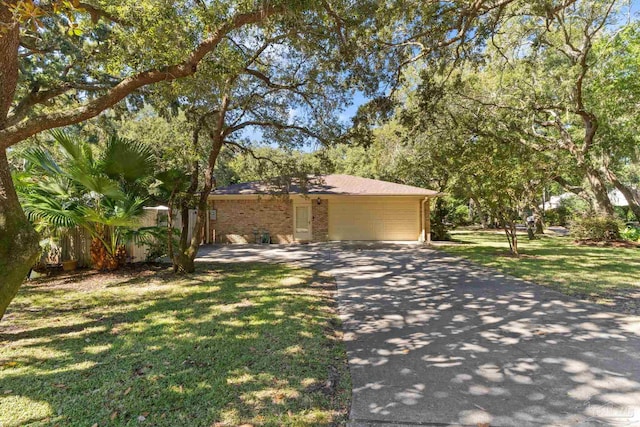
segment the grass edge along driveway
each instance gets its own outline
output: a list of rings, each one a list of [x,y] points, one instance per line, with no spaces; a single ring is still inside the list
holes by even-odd
[[[508,254],[509,248],[504,233],[497,231],[465,231],[452,231],[453,244],[442,243],[438,248],[448,253],[465,258],[482,265],[493,268],[509,275],[547,286],[566,294],[589,299],[596,302],[611,305],[626,299],[628,303],[633,297],[628,295],[640,292],[640,249],[634,248],[600,247],[576,245],[571,237],[559,237],[545,236],[529,241],[525,234],[519,236],[519,245],[520,257],[513,257]]]
[[[281,265],[257,264],[200,265],[197,274],[176,277],[164,267],[140,267],[136,270],[104,274],[86,273],[71,277],[25,284],[0,325],[0,424],[4,427],[23,425],[46,426],[64,425],[79,426],[165,426],[186,425],[195,426],[258,425],[273,426],[340,425],[346,422],[351,390],[349,374],[334,301],[335,285],[329,278],[311,270]]]

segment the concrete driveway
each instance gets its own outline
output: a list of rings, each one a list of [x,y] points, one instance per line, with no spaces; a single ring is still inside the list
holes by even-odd
[[[640,318],[614,313],[593,305],[577,301],[548,289],[512,278],[442,253],[417,246],[313,244],[294,246],[231,245],[203,247],[199,259],[220,262],[262,261],[295,263],[331,273],[337,279],[339,303],[353,384],[351,426],[478,425],[488,423],[492,426],[578,426],[597,425],[640,426]]]

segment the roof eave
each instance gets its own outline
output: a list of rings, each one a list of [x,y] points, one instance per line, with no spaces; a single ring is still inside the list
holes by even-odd
[[[279,193],[275,194],[271,193],[247,193],[243,194],[239,193],[227,194],[219,194],[211,193],[208,198],[222,198],[226,199],[235,198],[245,198],[268,197],[285,197],[283,196],[310,197],[406,197],[421,198],[425,197],[430,198],[444,196],[444,193],[416,194],[407,194],[395,193],[391,194],[385,193],[377,193],[373,194],[369,193]]]

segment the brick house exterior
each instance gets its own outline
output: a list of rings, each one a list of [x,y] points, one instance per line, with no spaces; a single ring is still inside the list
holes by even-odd
[[[216,210],[216,219],[210,219],[210,240],[219,243],[255,243],[255,232],[269,231],[272,243],[294,243],[293,226],[293,200],[266,196],[258,199],[234,200],[210,200],[210,209]],[[326,241],[328,237],[328,200],[320,200],[311,202],[312,222],[312,241]]]
[[[346,175],[325,175],[310,179],[303,189],[294,182],[290,183],[284,196],[280,188],[264,182],[252,182],[236,184],[215,189],[209,197],[209,217],[207,241],[219,243],[258,243],[263,233],[268,231],[271,243],[318,242],[333,240],[381,240],[430,241],[429,207],[431,198],[439,196],[435,191],[406,185]]]
[[[329,237],[329,226],[328,209],[329,201],[325,199],[318,199],[312,203],[312,240],[318,242],[327,241]]]

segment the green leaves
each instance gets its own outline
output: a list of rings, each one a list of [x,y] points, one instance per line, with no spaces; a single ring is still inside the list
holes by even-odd
[[[36,224],[37,231],[41,231],[47,228],[66,228],[78,225],[78,217],[74,205],[66,203],[64,201],[45,191],[36,191],[27,194],[21,194],[22,198],[22,206],[29,219]]]
[[[25,173],[14,174],[14,178],[24,210],[40,231],[46,231],[52,235],[59,229],[77,226],[87,229],[93,236],[102,240],[110,253],[117,249],[122,235],[121,230],[137,226],[146,198],[127,193],[127,184],[147,179],[152,171],[154,159],[150,148],[143,144],[125,139],[112,137],[97,157],[93,152],[95,147],[64,132],[56,131],[51,133],[56,143],[54,151],[38,147],[23,154],[27,162]],[[105,238],[107,230],[112,237]]]
[[[86,144],[83,144],[79,141],[73,139],[70,134],[58,129],[53,129],[50,133],[54,140],[62,150],[61,149],[61,154],[65,156],[70,161],[77,164],[81,164],[87,160],[92,163],[92,159],[89,159],[90,151],[86,149]]]
[[[141,178],[149,175],[153,171],[154,165],[154,156],[151,147],[140,142],[120,138],[116,136],[112,136],[108,140],[105,148],[101,155],[101,167],[108,176],[114,179],[122,179],[131,183]]]
[[[49,174],[55,175],[56,174],[62,174],[62,171],[51,155],[49,151],[39,147],[37,147],[24,153],[23,158],[32,164],[43,170]]]

